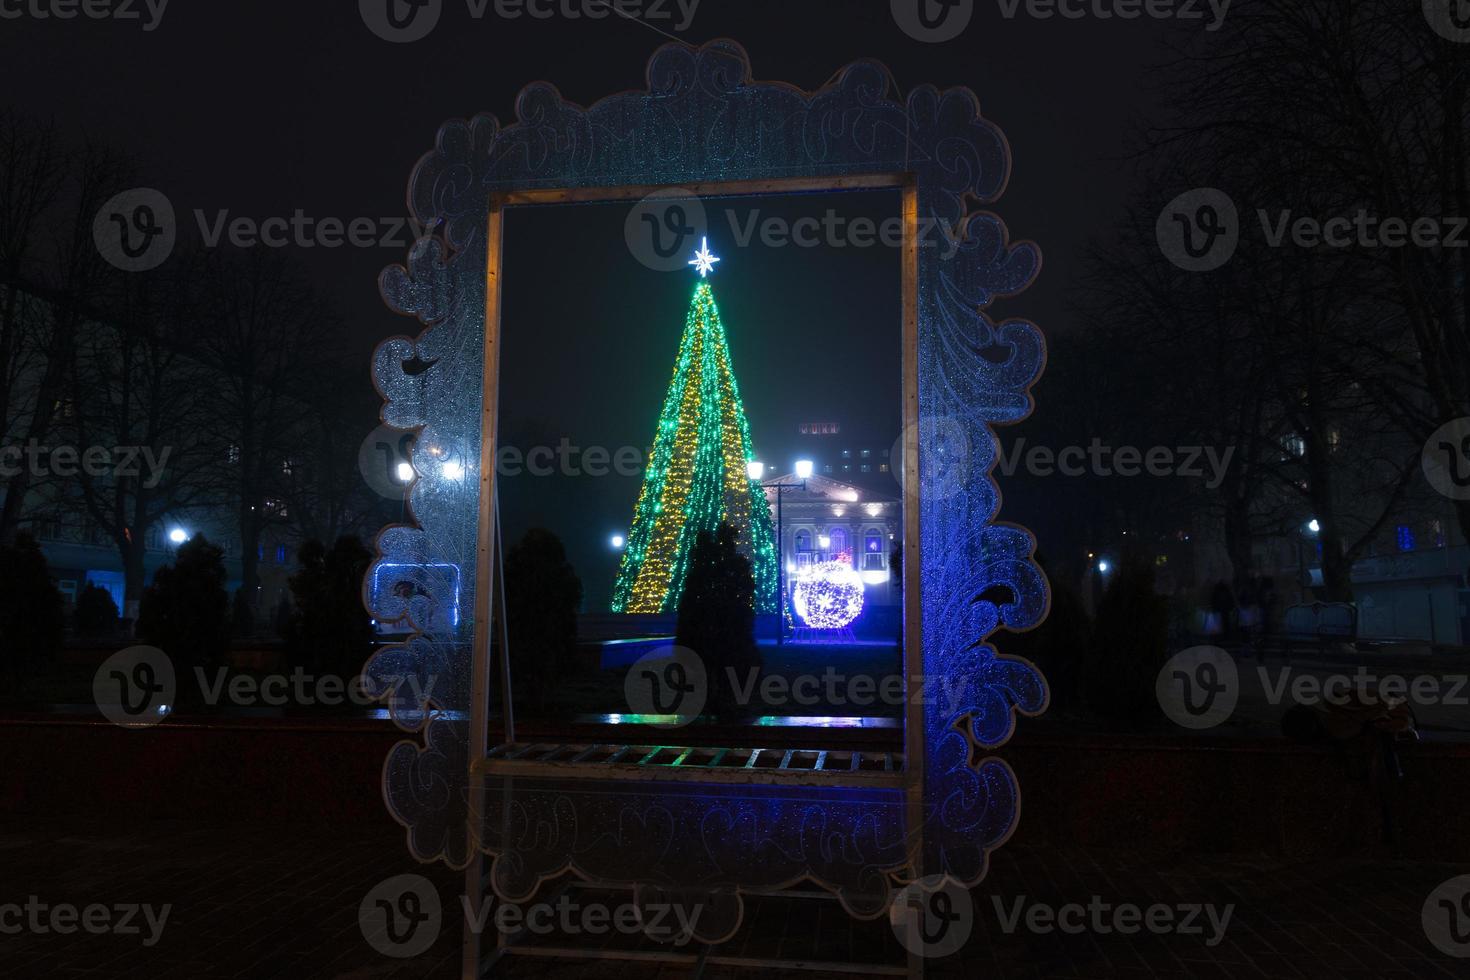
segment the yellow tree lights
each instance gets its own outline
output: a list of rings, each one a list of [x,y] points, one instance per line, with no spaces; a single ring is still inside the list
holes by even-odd
[[[742,551],[752,560],[757,611],[773,611],[777,559],[764,492],[748,475],[747,464],[754,456],[750,434],[733,369],[726,337],[709,282],[701,280],[692,296],[674,370],[657,426],[651,459],[640,491],[614,591],[613,612],[654,613],[674,611],[681,595],[690,551],[699,532],[714,531],[723,520],[737,529]],[[709,253],[706,241],[692,263],[703,279],[719,259]]]

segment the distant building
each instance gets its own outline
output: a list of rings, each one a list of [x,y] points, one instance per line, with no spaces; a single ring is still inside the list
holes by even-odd
[[[902,505],[897,496],[885,495],[816,474],[803,482],[792,473],[765,481],[766,495],[771,508],[772,527],[776,528],[778,491],[781,497],[780,554],[789,587],[792,577],[815,563],[832,560],[848,560],[865,583],[865,607],[898,606],[901,602],[901,592],[891,573],[891,552],[902,541]]]

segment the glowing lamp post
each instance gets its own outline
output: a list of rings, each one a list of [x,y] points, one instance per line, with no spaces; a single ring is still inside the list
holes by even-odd
[[[785,585],[784,526],[782,510],[783,495],[787,490],[799,488],[805,489],[807,479],[811,477],[814,467],[811,460],[803,459],[795,461],[794,471],[799,483],[784,483],[779,480],[761,486],[775,490],[777,510],[776,547],[777,556],[776,607],[776,644],[781,647],[784,643],[784,605]],[[747,474],[751,480],[759,482],[764,475],[764,463],[752,460],[747,463]]]

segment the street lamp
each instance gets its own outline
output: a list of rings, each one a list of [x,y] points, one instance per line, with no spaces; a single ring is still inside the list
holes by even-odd
[[[170,542],[176,546],[181,545],[188,540],[188,533],[181,527],[175,527],[169,531],[168,537]]]
[[[805,489],[807,479],[811,477],[814,468],[811,460],[801,459],[795,462],[794,471],[799,483],[782,483],[779,479],[763,485],[763,489],[772,489],[776,491],[777,513],[777,534],[776,541],[778,572],[776,598],[776,642],[778,646],[784,645],[784,583],[785,573],[784,540],[784,525],[782,507],[784,492],[793,489]],[[747,473],[752,480],[760,481],[764,474],[764,463],[752,460],[747,463]]]
[[[1303,527],[1304,533],[1298,535],[1296,542],[1298,555],[1300,600],[1305,601],[1305,590],[1312,586],[1304,545],[1305,540],[1309,537],[1314,537],[1320,533],[1321,525],[1318,519],[1312,517]]]
[[[625,539],[623,535],[619,534],[613,534],[610,538],[610,545],[615,550],[621,550],[625,544]]]

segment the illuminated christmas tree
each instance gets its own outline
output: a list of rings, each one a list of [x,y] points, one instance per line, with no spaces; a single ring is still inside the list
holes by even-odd
[[[755,456],[725,334],[707,275],[719,259],[709,253],[706,241],[691,263],[702,276],[691,300],[673,374],[659,418],[650,462],[641,488],[613,596],[613,612],[654,613],[675,611],[682,592],[691,549],[700,531],[713,533],[723,520],[738,530],[740,549],[752,562],[757,612],[773,611],[777,561],[766,497],[758,481],[749,478],[747,465]]]

